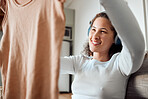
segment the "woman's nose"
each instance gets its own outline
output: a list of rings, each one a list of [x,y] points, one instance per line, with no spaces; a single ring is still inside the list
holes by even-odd
[[[96,39],[100,39],[100,36],[98,32],[96,32],[95,34],[94,32],[93,39],[98,40]]]

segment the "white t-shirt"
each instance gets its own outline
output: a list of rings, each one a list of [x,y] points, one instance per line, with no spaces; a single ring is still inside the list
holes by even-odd
[[[73,56],[61,58],[61,73],[70,74],[74,74],[74,80],[72,84],[72,99],[124,99],[125,95],[127,82],[130,75],[131,74],[137,71],[140,67],[143,61],[145,48],[144,41],[141,31],[135,17],[134,16],[125,1],[121,0],[100,0],[101,3],[104,7],[110,19],[118,34],[122,42],[123,47],[121,53],[117,53],[113,55],[109,61],[105,62],[101,62],[97,60],[87,57],[83,55]]]
[[[62,65],[61,69],[61,73],[68,73],[73,74],[75,75],[74,80],[72,86],[72,90],[73,94],[72,98],[75,99],[122,99],[124,98],[120,98],[125,96],[126,85],[128,77],[123,75],[120,70],[118,66],[119,66],[117,61],[119,58],[120,54],[118,53],[116,54],[114,54],[110,60],[106,62],[101,62],[97,60],[89,58],[85,56],[81,55],[77,56],[73,56],[62,58],[61,57],[61,62],[64,67]],[[67,66],[68,68],[70,70],[67,70]],[[114,90],[115,89],[117,90]]]

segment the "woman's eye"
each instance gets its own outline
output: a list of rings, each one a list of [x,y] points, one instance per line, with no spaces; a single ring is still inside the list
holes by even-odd
[[[101,31],[101,33],[108,33],[105,31]]]
[[[93,32],[97,30],[94,29],[91,29]]]

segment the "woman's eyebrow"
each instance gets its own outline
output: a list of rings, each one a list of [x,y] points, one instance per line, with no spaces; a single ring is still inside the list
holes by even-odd
[[[109,31],[105,28],[101,28],[99,29],[103,29],[107,31]],[[98,27],[92,26],[93,28],[97,28]]]
[[[109,31],[105,28],[99,28],[102,29],[106,29],[104,30]]]

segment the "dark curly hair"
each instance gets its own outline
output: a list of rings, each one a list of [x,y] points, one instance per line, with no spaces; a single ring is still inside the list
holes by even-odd
[[[122,44],[118,45],[117,45],[114,43],[113,43],[109,51],[109,56],[112,57],[112,55],[118,52],[121,52],[122,48]],[[82,54],[89,56],[93,56],[93,52],[91,52],[89,45],[88,39],[86,43],[84,46],[84,51],[83,49]],[[90,20],[90,26],[92,26],[94,21],[96,20],[96,18],[100,17],[105,18],[109,20],[111,22],[108,16],[105,12],[100,12],[102,13],[96,14],[96,15],[92,20],[91,22]],[[113,26],[112,24],[111,29],[114,33],[114,40],[117,35],[117,33],[114,27]]]

